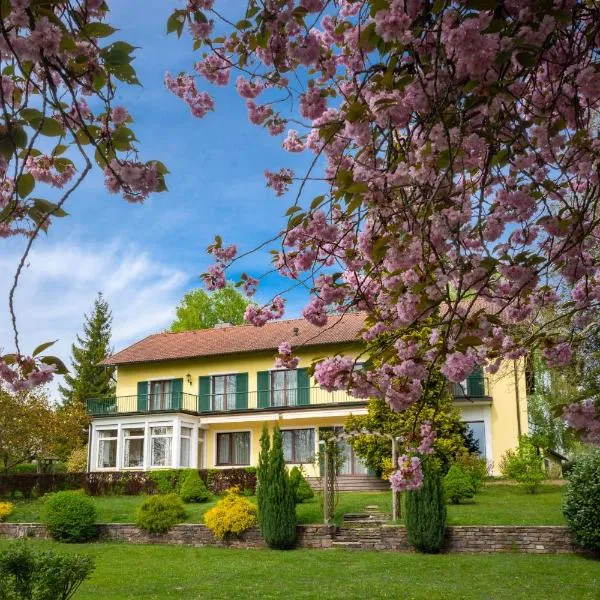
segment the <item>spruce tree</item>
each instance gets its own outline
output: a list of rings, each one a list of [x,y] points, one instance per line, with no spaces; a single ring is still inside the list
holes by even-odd
[[[435,553],[439,552],[444,542],[446,518],[446,507],[442,480],[439,471],[432,469],[428,460],[423,460],[423,482],[420,488],[406,493],[405,504],[405,523],[408,542],[420,552],[429,553]]]
[[[77,335],[76,343],[72,345],[71,372],[63,377],[65,385],[58,387],[65,404],[85,403],[87,398],[98,398],[115,394],[114,377],[114,367],[106,367],[99,364],[112,354],[110,346],[112,315],[107,302],[99,292],[90,315],[84,315],[83,335]]]
[[[261,439],[261,457],[259,461],[259,477],[262,469],[262,478],[259,482],[258,498],[259,504],[259,523],[263,537],[269,546],[276,549],[288,549],[293,548],[296,542],[296,517],[294,489],[290,482],[284,458],[282,434],[278,426],[274,428],[270,451],[268,451],[268,463],[265,464],[265,456],[264,449],[268,448],[268,432],[265,439],[265,430]]]

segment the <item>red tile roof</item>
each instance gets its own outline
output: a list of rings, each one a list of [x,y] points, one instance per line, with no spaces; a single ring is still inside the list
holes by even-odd
[[[315,346],[360,341],[360,333],[364,325],[365,313],[352,313],[341,316],[330,316],[328,325],[322,328],[312,325],[303,319],[276,321],[259,328],[251,325],[232,326],[175,333],[168,332],[151,335],[115,354],[102,363],[106,365],[116,365],[215,356],[257,351],[276,350],[282,342],[289,341],[294,349],[303,346]]]

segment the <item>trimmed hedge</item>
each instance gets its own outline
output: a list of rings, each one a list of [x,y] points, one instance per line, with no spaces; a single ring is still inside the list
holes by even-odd
[[[17,496],[28,498],[42,496],[47,493],[70,490],[84,490],[86,494],[93,496],[154,494],[159,493],[178,493],[183,477],[190,469],[180,469],[181,470],[119,472],[64,473],[35,474],[31,473],[0,475],[0,497],[13,498]],[[256,486],[256,469],[252,467],[229,469],[202,469],[198,471],[210,492],[214,494],[221,494],[231,487],[238,487],[246,493],[254,493]]]

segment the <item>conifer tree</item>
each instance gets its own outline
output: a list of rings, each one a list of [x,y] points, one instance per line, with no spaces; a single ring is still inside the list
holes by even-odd
[[[439,552],[444,542],[446,519],[446,508],[443,485],[440,472],[432,468],[430,462],[426,460],[423,463],[423,482],[420,488],[406,493],[405,506],[405,523],[408,542],[419,551],[426,553],[435,553]]]
[[[257,484],[256,491],[258,511],[259,511],[258,517],[261,531],[263,531],[263,523],[269,510],[265,504],[265,491],[268,479],[269,471],[270,441],[270,436],[267,424],[265,422],[260,439],[260,449],[257,470]]]
[[[59,386],[59,390],[63,397],[65,404],[70,405],[79,402],[84,403],[87,398],[97,398],[111,395],[115,393],[114,380],[114,367],[106,367],[99,364],[111,355],[112,351],[110,347],[112,316],[108,302],[103,298],[102,293],[98,293],[91,315],[84,315],[83,335],[77,335],[76,343],[72,345],[71,372],[64,377],[65,385]]]
[[[291,549],[296,543],[296,518],[294,489],[290,482],[283,454],[283,439],[279,427],[275,427],[272,438],[270,452],[268,448],[268,434],[265,429],[261,438],[261,456],[259,460],[258,475],[263,477],[259,482],[258,498],[259,504],[259,522],[262,534],[266,542],[271,548],[282,549]],[[268,461],[265,460],[268,452]]]

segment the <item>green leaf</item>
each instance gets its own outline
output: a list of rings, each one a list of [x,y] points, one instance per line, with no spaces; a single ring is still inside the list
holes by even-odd
[[[25,173],[18,177],[17,182],[17,192],[20,198],[24,198],[28,196],[33,190],[35,186],[35,181],[33,176],[29,173]]]
[[[517,61],[524,67],[533,67],[536,63],[536,58],[533,54],[526,52],[520,52],[516,54]]]
[[[316,210],[315,209],[319,206],[320,206],[325,199],[325,195],[321,195],[316,197],[312,200],[312,201],[310,205],[310,211]]]
[[[40,121],[43,117],[43,113],[37,109],[31,108],[23,108],[20,112],[21,117],[27,122],[30,123],[34,121]]]
[[[133,59],[131,53],[137,48],[123,41],[118,41],[102,49],[100,54],[108,68],[128,65]]]
[[[497,4],[496,0],[467,0],[466,5],[469,9],[484,11],[485,10],[493,10],[496,8]]]
[[[63,217],[67,215],[67,214],[62,208],[58,208],[56,204],[42,198],[35,198],[33,201],[33,210],[39,212],[41,216],[46,217],[50,215],[54,217]]]
[[[54,156],[59,156],[63,154],[68,148],[69,147],[63,144],[58,144],[54,149],[52,152],[53,157]]]
[[[111,68],[111,72],[120,80],[126,83],[130,84],[141,85],[138,79],[135,71],[133,67],[129,64],[125,64],[123,65],[119,65]]]
[[[176,32],[179,38],[182,36],[183,30],[186,15],[186,11],[182,10],[175,10],[171,15],[167,21],[167,34],[174,32]]]
[[[67,374],[69,372],[67,368],[60,358],[52,356],[46,356],[42,358],[41,357],[40,362],[49,365],[55,365],[57,368],[55,372],[56,374],[63,375]]]
[[[287,210],[285,214],[287,216],[289,216],[303,209],[300,206],[296,205],[293,206],[290,206]]]
[[[106,23],[99,22],[87,23],[82,29],[82,32],[86,35],[93,38],[102,38],[107,37],[119,30],[111,26]]]
[[[446,2],[446,0],[435,0],[433,4],[432,11],[435,15],[441,12],[445,6]]]
[[[55,344],[58,340],[54,340],[54,341],[47,342],[42,344],[35,348],[35,349],[32,354],[33,358],[40,354],[45,350]]]
[[[491,160],[491,166],[504,166],[508,161],[510,155],[509,150],[505,148],[501,150],[494,155]]]
[[[51,137],[61,136],[64,135],[64,130],[62,126],[56,119],[50,118],[45,118],[42,124],[41,128],[39,128],[40,132],[44,135]]]

